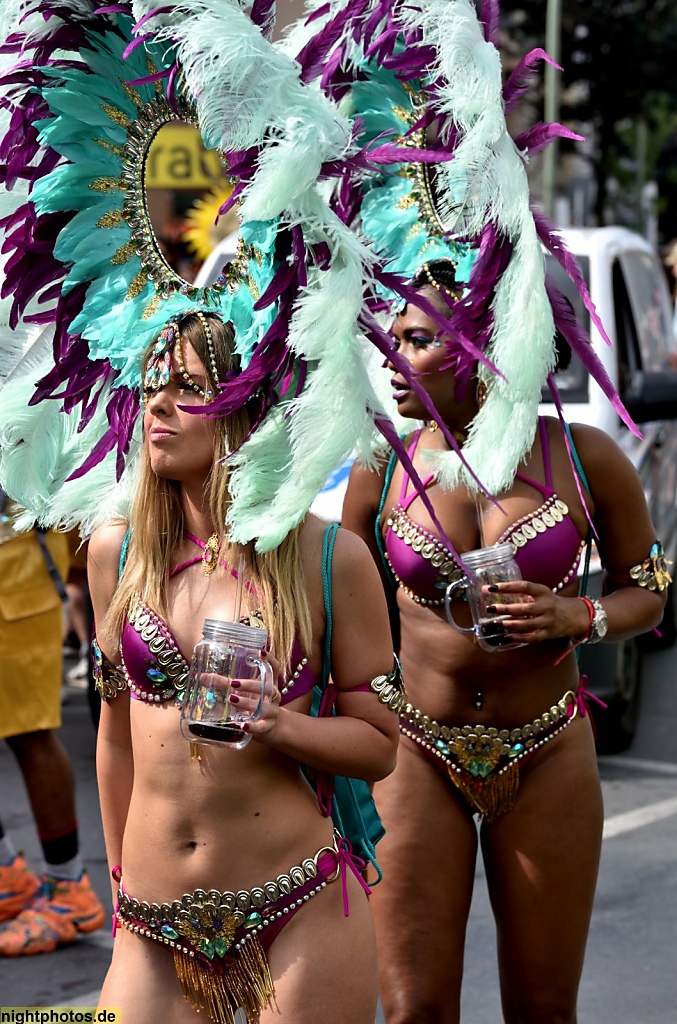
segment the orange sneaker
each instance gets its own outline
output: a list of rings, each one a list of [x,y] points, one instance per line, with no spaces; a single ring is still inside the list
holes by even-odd
[[[51,952],[59,946],[72,943],[79,932],[93,932],[104,924],[106,916],[103,906],[90,885],[87,876],[84,872],[79,881],[67,881],[45,876],[39,893],[29,907],[25,909],[12,921],[0,929],[0,956],[10,957]]]
[[[24,858],[19,853],[10,865],[0,865],[0,922],[15,918],[31,901],[36,894],[40,886],[40,882],[30,869]]]

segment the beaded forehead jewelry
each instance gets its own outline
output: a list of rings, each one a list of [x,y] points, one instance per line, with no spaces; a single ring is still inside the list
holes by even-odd
[[[180,326],[187,316],[194,315],[198,318],[205,335],[207,347],[209,370],[213,381],[217,384],[219,375],[216,361],[213,337],[209,322],[201,310],[189,310],[178,319],[170,321],[161,332],[149,358],[144,375],[144,391],[157,391],[166,386],[170,378],[172,353],[176,355],[179,371],[184,380],[189,384],[192,390],[208,402],[212,396],[211,388],[206,390],[196,383],[185,367]]]
[[[460,290],[451,289],[446,286],[435,278],[429,264],[425,262],[414,275],[414,281],[423,276],[428,284],[439,292],[443,292],[454,301],[458,301],[461,296]]]

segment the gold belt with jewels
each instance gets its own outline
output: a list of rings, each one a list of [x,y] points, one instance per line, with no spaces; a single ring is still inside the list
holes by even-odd
[[[455,727],[442,725],[409,703],[400,711],[400,731],[428,753],[443,762],[453,783],[470,806],[489,824],[513,806],[518,791],[520,763],[569,725],[579,711],[575,691],[568,690],[559,701],[530,723],[510,730],[479,725]]]

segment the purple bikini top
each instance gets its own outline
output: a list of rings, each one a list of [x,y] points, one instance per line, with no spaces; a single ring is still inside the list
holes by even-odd
[[[190,662],[181,651],[175,637],[165,620],[143,602],[139,602],[132,609],[123,627],[120,644],[123,671],[132,697],[152,703],[158,704],[173,700],[177,706],[181,705],[188,678]],[[317,681],[307,662],[299,643],[295,642],[292,651],[293,672],[287,680],[278,680],[282,705],[311,691]],[[203,559],[201,554],[174,568],[170,577]]]
[[[538,508],[514,523],[503,532],[497,543],[512,542],[516,548],[515,559],[525,580],[546,585],[555,591],[564,588],[576,574],[585,542],[570,516],[568,507],[558,496],[552,487],[552,472],[546,420],[541,417],[539,423],[546,484],[543,485],[521,473],[515,475],[541,493],[543,500]],[[408,508],[417,495],[416,489],[408,495],[409,477],[405,471],[398,502],[388,518],[384,541],[385,557],[398,585],[416,602],[425,605],[443,605],[446,586],[465,575],[450,548],[449,538],[436,536],[410,518]],[[421,434],[419,429],[414,438],[409,453],[412,458]],[[431,473],[422,483],[427,488],[435,477]]]

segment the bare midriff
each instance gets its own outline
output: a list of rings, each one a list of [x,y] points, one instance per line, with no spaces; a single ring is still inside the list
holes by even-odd
[[[401,661],[409,701],[431,718],[443,724],[458,725],[482,724],[499,728],[514,728],[534,719],[570,689],[575,690],[578,684],[578,668],[573,654],[556,666],[555,662],[567,648],[568,640],[532,644],[507,652],[488,652],[472,641],[472,636],[458,633],[447,623],[444,611],[420,606],[400,591],[398,595],[401,630]],[[454,614],[461,625],[470,625],[470,615],[460,602],[455,602]],[[481,708],[477,707],[477,694],[481,694]]]
[[[245,749],[238,750],[201,746],[201,760],[191,759],[190,745],[179,733],[179,712],[174,706],[152,707],[132,701],[131,726],[135,765],[135,778],[126,825],[121,864],[126,889],[146,901],[167,902],[196,889],[238,890],[259,886],[332,842],[332,822],[320,813],[316,797],[302,774],[298,763],[253,740]]]

